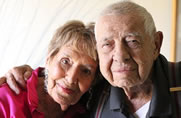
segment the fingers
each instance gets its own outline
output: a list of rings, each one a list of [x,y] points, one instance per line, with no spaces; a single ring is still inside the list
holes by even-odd
[[[24,79],[25,80],[27,81],[29,77],[30,78],[31,75],[33,70],[29,65],[23,65],[22,68],[26,68],[24,70],[24,77],[23,75]]]
[[[6,80],[7,83],[12,90],[17,94],[21,93],[20,92],[20,89],[17,84],[14,77],[11,73],[7,73],[6,76],[7,79]]]
[[[19,84],[22,88],[26,88],[26,83],[24,79],[24,74],[23,76],[24,72],[20,70],[19,71],[17,67],[14,67],[14,68],[10,70],[11,71],[7,73],[9,73],[10,80],[12,80],[18,83],[19,83]],[[8,77],[8,79],[9,79],[9,78]]]
[[[0,77],[0,86],[5,83],[6,83],[6,77],[4,76],[2,77]]]
[[[28,77],[29,79],[31,75],[33,70],[29,65],[21,65],[23,66],[13,67],[15,68],[11,69],[11,73],[12,73],[14,77],[16,82],[24,89],[26,89],[26,82],[28,79]]]
[[[28,77],[29,79],[32,73],[30,71],[26,71],[24,74],[24,80],[27,81],[28,79]]]
[[[26,81],[31,75],[32,71],[33,71],[31,67],[27,65],[25,65],[21,66],[15,67],[9,70],[2,79],[1,81],[0,79],[0,86],[1,84],[1,83],[6,82],[13,91],[18,94],[20,93],[20,88],[26,89]]]

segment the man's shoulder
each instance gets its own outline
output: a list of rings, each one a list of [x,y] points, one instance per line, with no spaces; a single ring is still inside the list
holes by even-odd
[[[169,69],[168,74],[169,72],[169,77],[168,77],[169,79],[170,93],[172,101],[172,105],[174,110],[173,111],[176,116],[175,116],[175,117],[179,117],[181,116],[181,114],[179,111],[180,108],[181,110],[181,103],[180,105],[181,101],[181,61],[179,62],[169,62],[168,67]],[[179,112],[180,114],[180,116],[178,116],[176,115],[179,115]]]
[[[176,91],[176,89],[179,90],[178,88],[180,88],[180,92],[181,90],[181,62],[169,62],[168,66],[169,80],[170,86],[171,88],[175,88]],[[173,91],[174,91],[174,89],[170,90]]]

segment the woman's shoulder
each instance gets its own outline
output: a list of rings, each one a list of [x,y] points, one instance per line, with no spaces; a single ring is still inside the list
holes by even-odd
[[[88,115],[89,117],[88,112],[85,105],[79,102],[77,104],[70,106],[68,110],[64,113],[64,118],[89,118]]]
[[[18,95],[11,90],[7,84],[3,84],[0,88],[0,112],[3,111],[4,114],[13,114],[17,109],[20,110],[24,108],[23,106],[24,102],[22,102],[26,100],[26,92],[22,91]]]

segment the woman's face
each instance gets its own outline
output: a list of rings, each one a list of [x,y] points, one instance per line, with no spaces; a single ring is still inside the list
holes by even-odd
[[[58,103],[59,103],[62,109],[62,110],[66,110],[66,108],[70,105],[77,103],[77,102],[84,93],[90,88],[91,84],[94,79],[98,63],[92,58],[85,53],[78,51],[72,47],[70,46],[64,45],[54,57],[50,58],[47,59],[46,67],[48,70],[48,82],[47,89],[48,87],[48,92],[53,99]]]

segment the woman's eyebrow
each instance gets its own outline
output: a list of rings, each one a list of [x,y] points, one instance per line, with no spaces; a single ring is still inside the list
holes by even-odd
[[[86,64],[81,66],[83,68],[87,68],[91,70],[95,67],[90,64]]]

